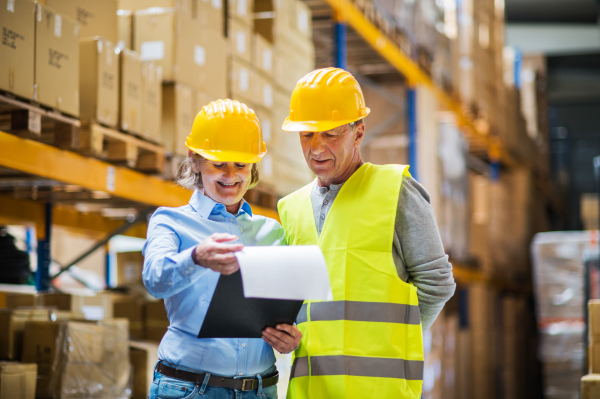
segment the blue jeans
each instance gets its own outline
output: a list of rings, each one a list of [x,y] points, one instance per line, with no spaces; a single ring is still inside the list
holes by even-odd
[[[261,374],[246,376],[238,376],[232,377],[241,379],[259,377],[259,387],[251,391],[244,391],[212,386],[207,386],[208,377],[203,384],[197,384],[164,376],[155,370],[154,380],[151,384],[148,399],[277,399],[277,385],[273,385],[269,387],[263,388],[261,377],[271,374],[277,369],[273,366]],[[179,367],[181,369],[196,372],[200,371]]]

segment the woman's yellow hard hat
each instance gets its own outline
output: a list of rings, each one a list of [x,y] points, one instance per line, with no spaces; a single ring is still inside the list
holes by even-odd
[[[360,86],[352,74],[342,69],[336,68],[326,68],[313,71],[299,80],[292,94],[290,106],[290,114],[283,124],[283,131],[326,131],[345,124],[357,121],[366,117],[371,110],[365,106],[364,97]]]
[[[186,146],[192,151],[211,161],[226,162],[253,163],[259,162],[266,153],[266,145],[263,140],[262,132],[259,121],[254,111],[244,104],[234,100],[226,99],[214,101],[203,107],[196,116],[190,133],[186,140]]]

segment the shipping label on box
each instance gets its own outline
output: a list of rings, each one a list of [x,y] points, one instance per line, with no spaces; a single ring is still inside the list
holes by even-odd
[[[22,97],[34,99],[34,68],[35,6],[35,2],[28,0],[14,0],[7,3],[13,7],[0,7],[0,28],[2,32],[2,39],[0,47],[0,58],[2,62],[0,66],[0,89],[8,91]]]
[[[151,62],[142,62],[142,91],[143,99],[142,135],[151,140],[156,142],[160,142],[160,131],[162,115],[162,68]],[[136,277],[135,281],[141,281],[141,269],[140,272]],[[133,277],[129,282],[134,281]]]
[[[115,45],[101,38],[90,38],[80,40],[80,89],[81,93],[80,106],[80,118],[85,121],[95,121],[114,128],[118,126],[119,104],[119,59]]]
[[[120,128],[126,131],[140,134],[142,130],[142,65],[138,54],[128,50],[121,50],[120,55],[121,70],[120,79]]]
[[[51,8],[59,12],[78,22],[81,28],[80,37],[90,37],[99,36],[104,38],[113,43],[116,43],[118,39],[118,28],[117,13],[118,5],[117,0],[104,0],[100,1],[94,0],[46,0],[46,5]]]
[[[234,57],[249,64],[252,61],[251,44],[253,32],[250,26],[242,22],[235,20],[230,20],[229,29],[229,38],[231,53]]]
[[[35,78],[36,94],[35,98],[38,102],[74,116],[79,116],[79,26],[77,22],[38,3],[35,17],[36,23]]]

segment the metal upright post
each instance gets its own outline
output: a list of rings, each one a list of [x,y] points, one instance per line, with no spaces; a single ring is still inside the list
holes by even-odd
[[[50,280],[49,276],[51,260],[51,240],[52,214],[53,206],[51,202],[47,202],[45,208],[45,218],[44,235],[42,240],[38,239],[37,248],[38,265],[35,277],[35,283],[37,291],[48,291],[50,284]]]
[[[418,180],[418,159],[417,152],[418,148],[417,137],[417,108],[416,110],[417,95],[415,87],[410,87],[407,91],[408,134],[408,138],[410,173],[415,180]]]
[[[335,67],[347,70],[347,56],[346,37],[347,27],[345,23],[336,15],[336,22],[334,26],[334,55]]]
[[[106,244],[105,248],[106,252],[105,261],[105,271],[106,289],[108,289],[112,288],[111,283],[112,276],[111,273],[111,259],[110,248],[110,244]]]

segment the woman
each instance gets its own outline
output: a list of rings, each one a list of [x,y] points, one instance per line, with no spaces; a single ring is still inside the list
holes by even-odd
[[[242,249],[244,245],[279,245],[284,243],[284,230],[276,220],[253,214],[250,205],[242,199],[246,191],[258,183],[257,163],[266,153],[259,122],[254,112],[242,103],[230,100],[218,100],[203,107],[196,117],[191,132],[186,141],[189,152],[178,173],[177,183],[194,191],[189,204],[178,208],[159,208],[149,221],[148,238],[144,248],[145,259],[143,273],[144,285],[155,298],[164,298],[170,325],[160,344],[154,380],[150,388],[149,399],[194,398],[277,398],[277,377],[273,348],[282,353],[289,353],[297,347],[301,337],[300,331],[293,325],[280,325],[275,328],[267,328],[263,333],[263,339],[197,339],[220,274],[233,274],[239,267],[234,253]]]

